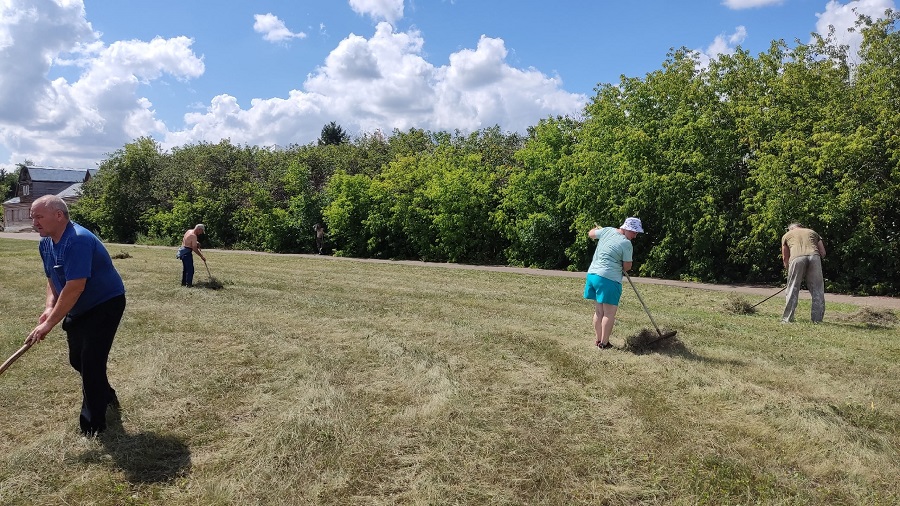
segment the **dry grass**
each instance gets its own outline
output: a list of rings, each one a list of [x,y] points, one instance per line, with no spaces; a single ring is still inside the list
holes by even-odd
[[[225,283],[224,283],[216,278],[212,277],[206,279],[202,279],[194,283],[193,286],[195,288],[200,288],[214,290],[220,290],[225,288]]]
[[[673,330],[663,328],[658,332],[643,327],[639,332],[625,337],[625,344],[624,349],[637,353],[645,353],[653,351],[660,351],[665,350],[671,352],[674,350],[684,347],[683,343],[676,338]]]
[[[829,303],[824,325],[802,321],[810,305],[801,301],[797,324],[779,324],[780,307],[764,308],[755,316],[723,313],[725,294],[643,285],[640,291],[660,323],[678,331],[677,344],[640,354],[594,348],[590,305],[581,299],[582,279],[356,262],[346,259],[209,252],[210,265],[229,282],[225,290],[187,290],[178,286],[181,268],[168,249],[124,246],[132,258],[116,261],[128,289],[128,309],[111,355],[110,375],[122,403],[121,416],[111,412],[110,433],[96,440],[81,440],[77,433],[78,381],[66,362],[65,340],[58,329],[0,376],[0,505],[444,504],[896,504],[900,499],[900,343],[895,329],[831,318],[858,308]],[[0,350],[15,352],[41,310],[44,284],[35,243],[1,239]],[[649,323],[636,298],[626,290],[613,337],[615,346]]]
[[[890,309],[865,306],[850,314],[842,315],[838,317],[841,321],[853,323],[858,323],[871,326],[892,327],[896,325],[898,321],[898,317],[896,313]]]
[[[754,314],[758,311],[744,296],[734,293],[730,293],[727,298],[723,306],[726,310],[734,314],[745,315]]]

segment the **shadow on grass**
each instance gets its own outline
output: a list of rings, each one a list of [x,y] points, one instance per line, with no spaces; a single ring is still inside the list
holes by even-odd
[[[224,289],[226,285],[233,285],[234,283],[230,281],[225,280],[221,280],[214,277],[210,277],[205,280],[198,281],[193,284],[194,288],[200,288],[212,290],[219,290]]]
[[[659,354],[662,355],[675,356],[694,361],[717,365],[742,366],[746,365],[746,362],[732,359],[721,359],[708,357],[694,353],[680,340],[676,336],[640,346],[630,347],[623,348],[625,351],[629,351],[637,355]]]
[[[82,460],[93,461],[100,460],[98,454],[105,451],[112,459],[115,466],[123,471],[127,480],[133,484],[147,484],[169,482],[190,473],[191,466],[190,449],[180,438],[149,433],[128,434],[123,428],[120,414],[118,409],[110,407],[107,417],[108,427],[98,438],[104,449],[92,450],[81,456]]]

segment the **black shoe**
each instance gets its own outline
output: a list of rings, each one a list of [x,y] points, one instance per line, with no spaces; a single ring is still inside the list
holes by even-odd
[[[82,436],[89,438],[96,437],[106,429],[105,420],[104,420],[102,425],[92,424],[86,420],[82,414],[79,421],[80,429]]]
[[[609,342],[605,343],[605,344],[597,342],[596,345],[599,349],[606,349],[613,348],[613,345]]]

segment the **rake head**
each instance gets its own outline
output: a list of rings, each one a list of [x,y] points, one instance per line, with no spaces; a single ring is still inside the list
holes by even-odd
[[[195,287],[211,289],[212,290],[219,290],[224,288],[224,284],[215,278],[211,277],[207,280],[194,283]]]
[[[219,290],[224,288],[224,284],[212,276],[205,258],[204,257],[203,261],[207,271],[208,277],[208,281],[196,284],[201,287],[210,289],[215,290]]]
[[[660,346],[662,342],[677,336],[677,331],[669,330],[657,332],[645,328],[636,334],[625,338],[625,349],[632,351],[637,353],[650,350]]]

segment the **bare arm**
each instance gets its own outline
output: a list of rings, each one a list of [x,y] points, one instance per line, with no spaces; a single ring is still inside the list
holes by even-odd
[[[633,263],[632,261],[628,261],[628,262],[623,261],[622,265],[623,267],[623,271],[627,272],[628,271],[632,268]]]
[[[87,278],[83,278],[67,281],[61,292],[57,295],[52,284],[48,279],[47,297],[46,306],[44,311],[39,318],[39,325],[35,327],[27,337],[25,342],[33,344],[44,339],[49,332],[65,317],[75,304],[83,292],[86,284]]]
[[[786,245],[788,244],[782,244],[782,248],[783,264],[785,268],[787,268],[789,264],[790,258],[790,248]]]
[[[817,242],[816,247],[817,249],[820,257],[823,258],[826,256],[826,253],[823,241],[821,239]]]

